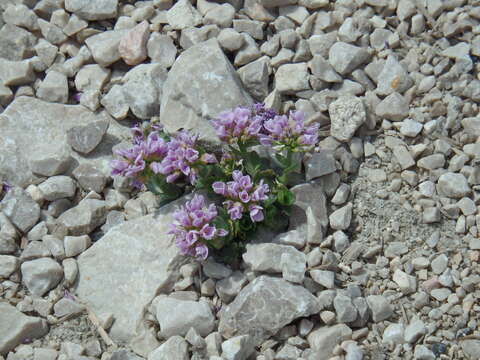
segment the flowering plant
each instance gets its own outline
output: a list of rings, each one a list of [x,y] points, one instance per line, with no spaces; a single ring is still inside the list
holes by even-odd
[[[206,150],[196,136],[185,131],[169,134],[156,124],[134,127],[132,145],[128,148],[114,151],[119,158],[112,161],[112,174],[131,178],[133,185],[139,188],[145,187],[160,196],[164,203],[174,200],[184,193],[195,190],[203,189],[211,203],[202,195],[196,194],[173,214],[174,221],[169,232],[173,237],[182,254],[204,259],[213,251],[230,259],[235,258],[242,250],[250,235],[260,226],[282,231],[288,224],[288,216],[295,199],[289,188],[293,178],[303,178],[300,161],[294,157],[295,153],[301,153],[312,150],[318,141],[318,124],[306,125],[303,113],[295,111],[283,116],[261,104],[256,104],[251,107],[240,107],[221,113],[212,123],[219,138],[223,143],[221,153],[213,153]],[[272,148],[273,157],[262,155],[254,147]]]

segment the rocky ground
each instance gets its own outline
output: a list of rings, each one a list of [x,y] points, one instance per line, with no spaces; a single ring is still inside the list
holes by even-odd
[[[480,212],[480,62],[480,2],[476,0],[236,0],[225,1],[187,0],[124,1],[120,0],[4,0],[0,2],[0,180],[12,186],[0,196],[0,286],[0,360],[134,360],[219,359],[236,360],[479,359],[480,349]],[[209,120],[221,111],[259,101],[280,111],[304,110],[309,120],[321,123],[322,137],[316,152],[303,158],[308,182],[295,186],[296,200],[289,231],[281,234],[261,233],[250,243],[239,267],[232,268],[210,260],[202,264],[181,256],[166,232],[177,201],[160,209],[153,193],[134,191],[125,179],[111,177],[108,164],[114,148],[129,140],[129,126],[138,121],[160,121],[168,131],[192,129],[206,139],[216,141]]]

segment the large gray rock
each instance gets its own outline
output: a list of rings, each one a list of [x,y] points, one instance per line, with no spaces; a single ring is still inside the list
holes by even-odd
[[[219,141],[209,121],[223,111],[239,106],[252,104],[252,100],[248,94],[243,88],[234,68],[225,56],[215,38],[191,47],[180,55],[169,72],[167,80],[164,84],[160,115],[161,120],[167,131],[174,131],[180,128],[193,129],[203,137]]]
[[[48,331],[48,326],[45,320],[35,317],[26,316],[15,308],[7,303],[0,302],[0,329],[0,355],[6,355],[9,351],[14,349],[18,345],[29,339],[31,340],[45,335]]]
[[[257,278],[240,292],[233,302],[221,311],[220,316],[219,330],[222,335],[227,338],[246,334],[251,335],[257,345],[275,334],[284,326],[301,317],[307,317],[319,311],[320,307],[317,299],[302,286],[292,284],[282,279],[265,276]]]
[[[162,208],[158,214],[145,216],[119,225],[112,229],[78,258],[79,276],[76,292],[80,299],[88,302],[96,314],[112,313],[115,320],[111,329],[110,334],[114,340],[127,342],[137,335],[137,327],[143,318],[145,308],[161,291],[169,291],[179,276],[179,268],[186,260],[179,252],[170,235],[167,235],[168,227],[172,220],[171,213],[177,201]]]
[[[47,157],[56,158],[61,151],[65,153],[65,157],[72,156],[75,160],[67,173],[79,164],[87,162],[94,164],[106,174],[110,174],[109,162],[112,157],[112,146],[120,142],[122,138],[129,137],[129,128],[121,126],[116,122],[105,112],[94,113],[79,105],[68,105],[48,103],[31,97],[18,97],[10,104],[0,116],[0,169],[0,176],[10,184],[24,187],[33,182],[38,182],[39,177],[32,171],[32,162],[40,154],[45,157],[43,163],[48,164]],[[101,120],[105,120],[111,123],[103,141],[88,156],[84,156],[71,150],[67,144],[67,131],[74,126],[86,125]]]

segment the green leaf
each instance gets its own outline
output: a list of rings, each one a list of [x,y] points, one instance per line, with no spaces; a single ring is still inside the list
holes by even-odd
[[[291,191],[286,188],[277,193],[277,199],[280,204],[286,206],[290,206],[294,204],[295,200],[295,195]]]

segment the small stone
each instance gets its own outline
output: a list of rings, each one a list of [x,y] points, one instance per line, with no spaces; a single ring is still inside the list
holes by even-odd
[[[159,63],[166,68],[171,67],[175,61],[175,58],[177,53],[177,49],[171,37],[167,35],[154,32],[156,33],[151,34],[150,38],[148,39],[147,48],[148,55],[153,62]]]
[[[63,269],[57,262],[49,258],[41,258],[35,260],[24,262],[21,267],[23,281],[31,293],[38,296],[42,296],[57,285],[63,277]]]
[[[449,289],[443,288],[439,288],[441,289],[433,289],[430,293],[431,296],[435,299],[441,302],[445,301],[451,294],[451,292]]]
[[[269,75],[268,70],[267,61],[261,58],[246,65],[237,70],[237,74],[238,73],[245,87],[254,98],[261,101],[268,95],[268,85]]]
[[[80,0],[65,0],[65,9],[70,12],[74,13],[81,18],[90,21],[108,19],[117,17],[117,12],[118,0],[97,0],[99,1],[85,3],[84,1]]]
[[[109,30],[87,38],[85,42],[93,57],[96,63],[104,67],[107,67],[120,59],[120,54],[118,48],[121,40],[125,34],[127,30]]]
[[[435,223],[440,221],[441,219],[441,214],[440,210],[436,207],[428,207],[424,209],[422,216],[423,222],[427,224]]]
[[[244,42],[244,37],[240,33],[235,30],[230,28],[226,28],[221,30],[217,38],[220,45],[224,50],[232,52],[238,50],[243,46]]]
[[[184,29],[188,27],[194,27],[201,24],[202,20],[202,16],[200,14],[192,5],[189,0],[178,0],[173,7],[168,10],[167,15],[167,19],[170,26],[175,30],[180,30]]]
[[[62,265],[64,270],[64,274],[65,284],[67,286],[73,285],[75,282],[78,275],[78,266],[76,260],[71,258],[70,258],[63,260]]]
[[[338,325],[320,327],[320,328],[312,332],[308,335],[307,339],[312,349],[315,351],[321,352],[322,356],[326,359],[332,357],[335,346],[346,340],[350,338],[352,334],[352,330],[344,324],[336,324]]]
[[[18,269],[20,263],[18,258],[14,256],[6,255],[0,255],[0,278],[7,278],[14,272]]]
[[[416,121],[409,119],[405,119],[402,123],[400,130],[400,133],[408,137],[414,137],[418,135],[422,130],[424,126],[420,123]]]
[[[399,286],[400,290],[403,294],[409,294],[415,292],[417,289],[417,282],[415,276],[408,275],[408,274],[404,272],[399,269],[396,269],[393,275],[393,281]]]
[[[109,125],[109,121],[105,121],[97,121],[87,125],[81,126],[75,126],[67,130],[67,141],[70,146],[76,151],[83,154],[87,154],[91,152],[99,145],[108,129]]]
[[[388,342],[392,342],[394,344],[402,344],[404,341],[404,325],[400,323],[399,324],[393,323],[392,323],[385,328],[383,335],[383,342],[388,343]]]
[[[27,232],[37,223],[40,216],[40,207],[24,190],[18,187],[12,187],[7,193],[0,203],[0,209],[19,230],[25,233]]]
[[[462,198],[469,194],[471,191],[467,180],[463,174],[448,172],[439,177],[437,185],[437,191],[439,195],[448,197],[453,198]]]
[[[148,357],[149,360],[161,360],[165,359],[180,360],[189,360],[188,343],[180,336],[172,336],[164,343],[159,347],[150,353]],[[123,360],[123,358],[121,359],[119,358],[118,360]]]
[[[400,121],[407,117],[409,113],[409,104],[403,96],[396,92],[394,92],[381,101],[376,107],[375,111],[377,116],[390,120],[395,121]]]
[[[413,85],[413,81],[410,77],[407,72],[400,64],[394,55],[390,55],[387,59],[383,68],[382,72],[379,74],[377,82],[377,93],[380,95],[389,95],[396,92],[403,93],[407,90]]]
[[[123,92],[122,86],[118,85],[114,85],[106,95],[104,95],[100,102],[111,116],[118,120],[124,119],[127,115],[129,110],[129,106],[127,101]]]
[[[162,335],[167,338],[171,336],[178,335],[184,336],[192,326],[202,336],[206,336],[213,330],[214,324],[214,317],[207,303],[202,301],[198,301],[180,300],[164,296],[159,296],[153,301],[153,305],[156,310],[156,317],[160,324]]]
[[[366,114],[363,102],[359,98],[351,96],[342,96],[330,104],[328,109],[329,111],[331,122],[331,135],[338,140],[345,142],[350,140],[353,136],[355,132],[366,120]]]
[[[221,280],[216,283],[216,292],[223,302],[227,303],[231,302],[240,291],[243,287],[248,281],[246,277],[243,273],[244,272],[236,271],[228,277]]]
[[[75,178],[82,189],[86,191],[94,191],[97,193],[101,193],[105,187],[107,180],[107,176],[93,165],[88,163],[85,163],[80,165],[74,170],[72,174]]]
[[[126,64],[133,66],[138,64],[144,61],[147,57],[147,42],[150,34],[149,23],[145,20],[131,29],[127,32],[120,41],[118,50],[122,59],[124,60]]]
[[[74,195],[76,190],[76,186],[74,182],[70,177],[66,176],[55,176],[49,178],[38,186],[39,190],[43,193],[44,199],[48,201],[52,201],[64,198],[70,198]]]
[[[355,321],[357,317],[357,311],[355,307],[352,302],[352,300],[349,296],[338,294],[335,298],[333,303],[336,314],[337,320],[340,323],[347,323]]]
[[[62,43],[67,40],[67,36],[65,35],[61,29],[52,23],[48,22],[43,19],[39,18],[37,22],[44,38],[49,42],[55,45],[58,45]]]
[[[329,217],[330,227],[335,230],[347,230],[350,225],[352,218],[352,214],[353,204],[348,202],[348,204],[332,213]]]
[[[424,169],[432,170],[436,169],[441,168],[444,166],[445,162],[445,158],[443,154],[435,154],[424,157],[417,161],[417,166]]]
[[[472,340],[464,340],[460,342],[462,349],[464,353],[468,358],[469,359],[473,360],[478,357],[478,355],[480,351],[480,340],[470,339]]]
[[[306,63],[300,63],[296,64],[285,64],[280,66],[277,70],[275,77],[275,86],[277,90],[283,93],[289,93],[296,92],[304,90],[308,90],[310,87],[309,83],[308,68]]]
[[[88,234],[96,228],[104,223],[106,214],[106,206],[104,201],[93,199],[84,199],[76,206],[68,210],[59,217],[58,221],[66,227],[71,235],[75,236]]]
[[[337,42],[329,49],[329,62],[338,73],[342,75],[346,75],[354,70],[360,65],[367,61],[370,57],[367,51],[363,48],[342,42]]]
[[[0,327],[0,356],[5,355],[19,345],[28,340],[32,340],[44,336],[49,330],[46,321],[37,317],[26,316],[14,307],[4,302],[0,302],[0,323],[4,324],[5,326]],[[10,353],[9,358],[12,353]]]
[[[111,70],[107,69],[96,64],[90,64],[82,67],[78,72],[75,77],[75,86],[78,91],[84,92],[88,90],[101,90],[110,78]]]
[[[85,251],[91,244],[91,239],[87,234],[82,236],[66,236],[64,239],[65,253],[66,257],[73,257],[78,255]]]
[[[28,84],[32,82],[34,78],[32,63],[29,61],[10,61],[0,58],[0,78],[4,86],[23,85]]]
[[[232,274],[232,270],[224,265],[221,264],[216,262],[211,259],[210,259],[203,263],[203,273],[208,277],[214,279],[223,279],[228,277]]]
[[[76,315],[82,313],[85,309],[84,305],[79,304],[74,301],[67,298],[61,298],[54,306],[54,315],[57,317],[62,317],[70,315]]]
[[[217,25],[221,28],[230,28],[235,14],[235,9],[231,4],[226,3],[226,4],[219,5],[214,7],[205,14],[203,20],[204,24],[213,24]]]
[[[244,33],[242,35],[244,39],[244,44],[240,50],[237,53],[234,60],[234,66],[241,66],[253,61],[260,57],[261,53],[258,48],[256,41],[248,34]]]
[[[42,99],[46,101],[62,103],[66,103],[68,99],[68,94],[69,94],[67,78],[64,74],[54,71],[50,71],[42,82],[37,90],[37,96]]]
[[[367,297],[367,302],[370,309],[372,313],[372,318],[374,322],[379,322],[385,320],[389,318],[394,314],[393,309],[390,303],[383,296],[379,295],[371,295]]]
[[[424,321],[422,321],[418,319],[413,319],[410,323],[405,329],[404,336],[405,341],[410,344],[412,344],[416,342],[420,337],[426,334],[427,330],[423,322]]]
[[[229,360],[238,360],[247,359],[254,351],[254,343],[249,335],[241,335],[232,338],[223,342],[221,346],[222,348],[222,358]]]
[[[398,145],[393,148],[393,153],[395,157],[399,163],[402,169],[403,170],[407,169],[415,165],[415,161],[405,145]]]

